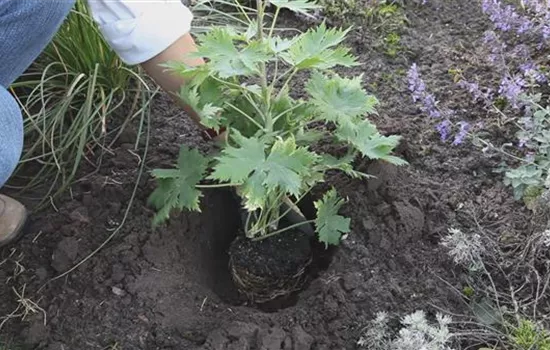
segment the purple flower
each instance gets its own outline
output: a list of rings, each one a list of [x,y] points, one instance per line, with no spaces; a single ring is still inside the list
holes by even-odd
[[[446,141],[448,138],[451,131],[451,126],[452,126],[451,122],[447,119],[445,119],[436,126],[436,130],[440,133],[440,137],[442,141]]]
[[[469,123],[465,121],[462,121],[459,123],[460,127],[459,132],[456,134],[453,143],[453,145],[459,145],[462,143],[471,127]]]
[[[442,117],[440,112],[437,108],[437,102],[432,94],[426,94],[422,100],[423,104],[422,108],[423,112],[427,113],[430,117],[434,118],[438,118]]]
[[[531,57],[531,53],[529,48],[527,45],[523,44],[520,44],[516,46],[511,50],[512,55],[522,59],[528,59]]]
[[[532,30],[535,24],[527,17],[520,15],[516,12],[514,7],[510,5],[504,6],[500,0],[483,0],[482,7],[483,12],[488,15],[496,29],[505,32],[510,31],[514,31],[518,34],[524,34]]]
[[[540,83],[545,83],[547,80],[546,76],[542,73],[538,65],[531,61],[530,61],[520,65],[519,69],[523,73],[525,77],[533,79],[537,82]]]
[[[454,111],[449,109],[442,109],[438,108],[436,99],[433,94],[429,93],[424,82],[421,78],[416,64],[413,64],[409,70],[407,75],[409,88],[411,92],[413,100],[419,104],[422,112],[433,118],[444,119],[436,125],[436,129],[439,133],[442,141],[447,141],[451,133],[453,124],[450,120],[454,113]],[[459,123],[460,127],[459,131],[455,136],[453,143],[455,145],[462,143],[470,128],[470,124],[463,121]],[[479,93],[483,94],[477,84],[471,84],[472,89],[476,88]]]
[[[517,76],[506,76],[501,82],[499,90],[499,94],[507,99],[511,104],[514,108],[518,108],[519,97],[523,93],[523,89],[527,84],[521,77]]]
[[[475,83],[471,83],[467,81],[463,80],[462,80],[458,82],[458,86],[468,91],[472,96],[474,100],[474,101],[478,101],[483,95],[483,93],[479,87],[479,84],[474,82]]]
[[[523,34],[533,29],[533,24],[528,20],[524,20],[526,21],[522,21],[517,30],[517,33],[519,34]]]
[[[541,13],[546,12],[548,11],[548,7],[550,3],[548,0],[544,1],[538,0],[523,0],[523,5],[524,3],[525,7],[532,11],[536,13]]]
[[[407,75],[408,79],[409,88],[414,102],[420,103],[420,109],[431,117],[436,118],[441,118],[441,113],[437,107],[437,102],[434,96],[427,92],[425,83],[421,78],[416,64],[413,64],[409,70]]]
[[[506,44],[501,41],[497,34],[493,31],[488,31],[484,33],[483,42],[488,45],[489,51],[490,51],[489,60],[491,63],[495,63],[501,59],[502,59],[504,50],[506,49]]]
[[[460,80],[457,85],[462,88],[468,91],[472,96],[474,102],[480,101],[484,101],[488,105],[492,105],[492,98],[493,98],[491,89],[486,89],[485,93],[480,87],[478,83],[474,82],[469,82],[465,80]]]
[[[420,100],[425,92],[426,89],[425,84],[419,75],[416,63],[414,63],[409,70],[407,76],[408,77],[409,89],[412,93],[413,101],[416,102]]]

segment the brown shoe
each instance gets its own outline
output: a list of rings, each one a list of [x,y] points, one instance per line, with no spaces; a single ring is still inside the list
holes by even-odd
[[[23,205],[17,201],[9,197],[0,194],[0,247],[4,246],[19,238],[21,234],[28,215],[27,211]]]

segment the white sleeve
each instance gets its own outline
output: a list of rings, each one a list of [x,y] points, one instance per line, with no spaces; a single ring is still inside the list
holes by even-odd
[[[193,16],[190,10],[182,4],[182,0],[88,0],[92,14],[106,40],[124,62],[131,65],[144,62],[156,56],[170,46],[179,38],[190,31]]]

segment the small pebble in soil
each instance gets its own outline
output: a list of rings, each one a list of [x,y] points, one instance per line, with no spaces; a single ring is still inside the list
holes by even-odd
[[[112,288],[113,295],[114,294],[118,296],[123,296],[127,293],[122,289],[118,287],[114,286]]]

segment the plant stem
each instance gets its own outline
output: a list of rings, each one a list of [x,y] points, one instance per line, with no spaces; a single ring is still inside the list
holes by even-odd
[[[268,226],[278,224],[280,220],[293,210],[291,206],[289,204],[289,208],[282,213],[278,212],[274,219],[272,219],[265,225]],[[312,187],[309,187],[293,204],[296,205],[311,191]],[[248,232],[253,236],[259,232],[261,231],[258,230],[254,231]],[[282,195],[277,198],[277,203],[281,200],[284,195]],[[280,206],[277,207],[280,208]]]
[[[278,234],[292,229],[303,225],[310,224],[315,222],[315,220],[308,220],[302,222],[291,225],[282,229],[277,230],[269,233],[269,234],[254,238],[251,239],[254,241],[259,241],[270,237]]]
[[[253,107],[263,120],[265,124],[266,117],[264,115],[263,111],[259,108],[257,104],[249,94],[244,94],[244,96]],[[264,129],[263,126],[262,129]]]
[[[296,109],[303,106],[306,103],[302,102],[301,102],[290,108],[282,112],[273,118],[275,123],[277,120],[286,114],[291,112]]]
[[[292,72],[290,74],[287,78],[285,82],[281,87],[277,96],[277,99],[279,99],[291,80],[298,71],[298,69],[297,68],[293,68]]]
[[[270,90],[267,81],[267,71],[265,62],[260,62],[260,76],[262,92],[264,112],[265,124],[265,129],[270,133],[273,129],[273,121],[271,116],[269,112],[270,108]],[[257,6],[257,38],[259,42],[262,42],[264,38],[264,32],[263,34],[264,27],[265,5],[263,0],[256,0]]]
[[[236,111],[242,115],[255,125],[257,127],[261,130],[262,130],[265,128],[260,124],[253,118],[237,107],[232,104],[228,102],[225,102],[225,104],[232,108]]]
[[[274,87],[276,83],[283,79],[295,69],[296,68],[292,67],[286,70],[281,74],[279,76],[275,75],[271,84],[272,88]]]
[[[272,23],[269,33],[269,38],[271,38],[273,34],[274,29],[278,18],[278,16],[280,12],[280,7],[277,7],[276,10]]]
[[[196,188],[203,189],[218,188],[231,187],[235,187],[243,185],[241,184],[236,184],[229,183],[225,184],[220,184],[202,185],[195,185]]]

